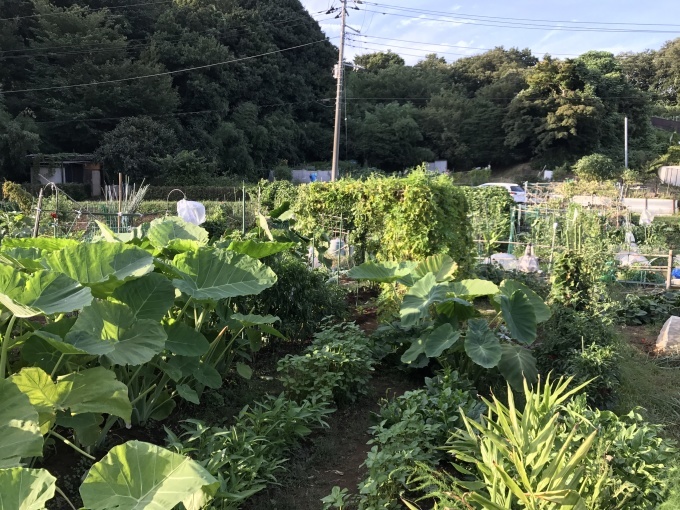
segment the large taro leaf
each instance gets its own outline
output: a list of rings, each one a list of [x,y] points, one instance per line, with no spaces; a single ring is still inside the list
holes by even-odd
[[[129,306],[134,312],[136,319],[147,319],[160,321],[174,303],[175,297],[175,288],[167,277],[158,273],[150,273],[140,278],[129,281],[114,290],[112,297]]]
[[[239,254],[231,251],[203,248],[195,252],[180,254],[174,258],[172,265],[177,271],[178,278],[173,280],[174,286],[197,301],[217,301],[227,298],[258,294],[276,283],[276,276],[272,270],[260,262],[246,255]]]
[[[400,309],[401,321],[402,326],[407,327],[413,326],[421,319],[429,317],[430,313],[430,307],[446,299],[447,292],[449,291],[449,283],[438,283],[434,274],[428,273],[411,287],[405,295]]]
[[[347,273],[347,277],[357,280],[366,280],[378,283],[392,283],[411,274],[415,266],[414,262],[375,262],[369,261],[350,269]]]
[[[169,217],[165,218],[159,218],[152,221],[147,235],[149,240],[154,247],[158,249],[167,248],[172,241],[179,240],[195,241],[200,245],[207,245],[209,238],[209,233],[202,227],[189,223],[178,217]]]
[[[15,247],[13,248],[6,248],[0,251],[0,263],[12,266],[19,269],[24,269],[30,271],[44,269],[41,260],[46,251],[35,248],[27,248]]]
[[[487,280],[474,279],[451,282],[450,291],[458,297],[470,300],[478,297],[495,295],[499,292],[499,288],[494,283]]]
[[[523,389],[523,382],[525,377],[529,386],[537,381],[538,373],[536,366],[536,360],[532,353],[528,348],[516,345],[508,344],[502,344],[502,356],[497,368],[515,390],[520,391]]]
[[[500,285],[500,290],[502,294],[511,297],[515,291],[522,291],[529,300],[533,307],[537,324],[547,321],[551,316],[551,310],[545,303],[541,297],[525,285],[515,280],[504,280]]]
[[[467,354],[473,362],[487,369],[497,366],[501,359],[502,353],[501,345],[497,336],[491,331],[487,322],[483,319],[474,319],[468,321],[468,329],[466,334],[464,346]]]
[[[102,459],[91,467],[80,489],[84,506],[90,510],[131,510],[152,509],[165,510],[175,508],[180,502],[191,497],[203,488],[217,483],[214,477],[195,461],[155,445],[138,441],[131,441],[115,447]]]
[[[164,350],[167,336],[159,322],[147,319],[136,320],[133,310],[125,304],[106,301],[94,301],[91,306],[85,308],[80,314],[74,326],[65,337],[65,341],[89,354],[102,356],[104,360],[111,364],[118,365],[140,365],[149,361],[157,354]]]
[[[43,438],[40,432],[38,411],[32,406],[28,397],[14,384],[9,380],[0,380],[0,468],[14,467],[19,465],[20,458],[42,456]],[[4,492],[4,486],[0,484],[0,492]]]
[[[293,248],[296,244],[292,242],[263,242],[252,240],[246,240],[244,241],[231,241],[226,250],[228,250],[247,255],[255,259],[259,259],[279,253]]]
[[[421,337],[413,341],[410,348],[401,356],[401,362],[409,364],[415,362],[424,353],[428,358],[440,356],[444,351],[452,346],[460,338],[460,333],[447,323],[440,326],[430,331],[425,332]]]
[[[90,413],[71,415],[67,412],[57,413],[56,426],[71,429],[77,442],[83,446],[92,446],[97,443],[101,435],[101,426],[104,420],[102,414]]]
[[[0,510],[42,510],[46,508],[46,502],[53,498],[56,487],[56,478],[44,469],[31,469],[19,467],[4,469],[0,469]]]
[[[453,281],[456,272],[458,268],[457,264],[448,254],[439,254],[428,257],[417,265],[413,273],[415,278],[422,278],[428,273],[433,273],[437,282]]]
[[[38,412],[41,431],[45,435],[54,423],[58,412],[68,410],[73,415],[88,413],[102,413],[115,415],[130,423],[132,407],[128,397],[128,388],[121,382],[117,381],[114,373],[102,367],[95,367],[78,372],[74,372],[58,378],[56,384],[47,373],[38,367],[27,367],[11,377],[11,381],[26,395]]]
[[[446,350],[450,348],[460,337],[460,333],[453,328],[452,325],[447,323],[440,326],[431,332],[428,336],[425,342],[425,354],[429,357],[438,357]]]
[[[512,338],[526,344],[532,344],[536,339],[536,316],[534,312],[534,308],[528,297],[521,290],[517,290],[509,297],[503,294],[499,296],[502,314]]]
[[[0,303],[16,316],[26,318],[42,314],[49,315],[79,310],[91,303],[92,299],[91,291],[65,275],[43,270],[30,274],[21,273],[11,267],[0,265]]]
[[[154,267],[152,255],[137,247],[120,243],[99,242],[95,243],[84,243],[72,248],[66,248],[48,255],[44,261],[46,267],[54,271],[65,274],[84,285],[90,287],[95,297],[106,297],[117,287],[121,286],[126,280],[138,278],[152,271]]]
[[[40,237],[38,238],[2,238],[2,250],[11,248],[35,249],[44,252],[51,252],[60,250],[64,248],[70,248],[78,246],[80,242],[73,239],[63,238]]]
[[[199,357],[208,352],[210,345],[204,335],[182,322],[176,322],[171,325],[165,326],[167,337],[165,348],[174,354],[179,355],[193,357]]]
[[[31,366],[38,366],[50,374],[63,355],[87,355],[87,353],[63,341],[63,339],[75,323],[76,318],[64,318],[64,319],[47,324],[40,329],[33,332],[26,340],[21,349],[21,355],[23,360],[27,362]]]

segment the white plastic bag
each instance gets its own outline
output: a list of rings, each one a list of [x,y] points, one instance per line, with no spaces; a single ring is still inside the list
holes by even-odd
[[[640,218],[639,224],[642,226],[646,225],[650,225],[653,222],[654,216],[648,209],[645,209],[641,215]]]
[[[177,204],[177,210],[178,216],[187,222],[195,225],[199,225],[205,222],[206,216],[205,206],[198,202],[181,199]]]
[[[530,273],[539,272],[540,268],[538,259],[535,255],[533,247],[530,243],[526,248],[523,256],[519,258],[517,266],[518,270],[526,273]]]

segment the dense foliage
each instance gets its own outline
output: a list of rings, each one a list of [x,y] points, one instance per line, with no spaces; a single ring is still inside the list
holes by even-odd
[[[0,61],[0,158],[0,175],[21,181],[28,179],[26,153],[96,153],[111,172],[124,171],[134,178],[162,182],[169,179],[207,183],[216,175],[234,174],[256,180],[265,169],[331,159],[334,84],[331,72],[338,53],[318,25],[334,12],[306,12],[299,1],[237,1],[123,4],[120,0],[10,0],[1,4]],[[680,40],[670,41],[657,51],[617,55],[597,50],[564,60],[547,56],[540,60],[527,49],[501,47],[450,63],[434,54],[411,66],[391,51],[356,56],[356,63],[365,69],[347,76],[347,139],[340,151],[347,158],[392,172],[438,158],[448,160],[450,169],[464,170],[479,166],[504,166],[533,159],[538,163],[571,164],[583,156],[599,151],[621,164],[624,115],[630,119],[630,164],[640,166],[666,152],[668,143],[654,136],[649,121],[650,114],[672,115],[678,112],[678,66],[673,64],[680,49]]]
[[[314,183],[301,188],[295,205],[298,222],[296,228],[304,234],[318,235],[342,218],[344,228],[350,232],[350,242],[358,248],[360,258],[365,255],[383,260],[418,260],[437,253],[449,253],[457,263],[463,274],[471,269],[471,235],[467,220],[468,208],[464,193],[445,176],[435,176],[421,170],[416,170],[402,178],[370,177],[362,181],[344,180],[329,184]]]

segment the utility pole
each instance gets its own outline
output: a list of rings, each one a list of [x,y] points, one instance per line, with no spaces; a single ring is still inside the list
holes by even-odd
[[[344,50],[346,26],[346,16],[347,12],[346,5],[346,0],[341,0],[342,7],[341,22],[341,29],[339,51],[339,60],[336,69],[337,88],[336,97],[335,124],[334,133],[333,156],[331,174],[331,181],[337,181],[339,173],[339,156],[340,134],[341,110],[341,101],[343,89],[344,67]]]
[[[628,117],[626,116],[624,120],[624,148],[625,154],[624,158],[625,164],[625,168],[628,169]]]

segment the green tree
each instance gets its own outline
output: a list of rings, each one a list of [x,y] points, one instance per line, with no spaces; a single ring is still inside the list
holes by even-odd
[[[148,117],[131,117],[121,121],[116,128],[103,136],[101,144],[96,152],[96,156],[104,165],[105,170],[111,175],[118,172],[122,172],[133,180],[139,181],[145,179],[157,182],[162,178],[163,174],[159,161],[175,152],[177,148],[177,140],[174,132]]]
[[[579,159],[573,168],[574,172],[580,179],[594,181],[602,181],[614,179],[619,177],[621,173],[621,168],[617,166],[611,158],[601,154],[592,154]]]
[[[29,162],[26,157],[30,152],[37,152],[41,138],[38,133],[30,111],[24,112],[14,117],[7,112],[2,102],[2,98],[0,94],[0,178],[22,182],[28,180],[28,172]]]
[[[403,58],[390,50],[383,52],[382,51],[354,56],[354,61],[355,65],[363,67],[366,71],[377,71],[385,69],[392,66],[404,66],[405,62]]]

